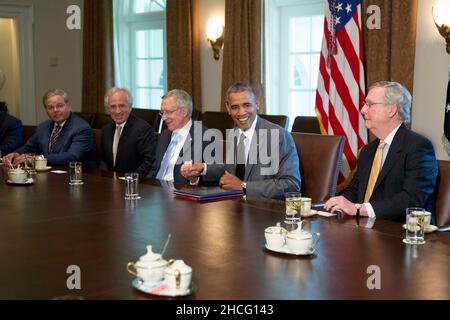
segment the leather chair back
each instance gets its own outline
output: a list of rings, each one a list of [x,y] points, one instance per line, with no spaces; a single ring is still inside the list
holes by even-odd
[[[260,117],[265,119],[266,120],[278,125],[287,130],[288,130],[289,124],[289,117],[284,115],[274,115],[258,114]]]
[[[219,129],[222,133],[225,140],[226,137],[226,129],[230,129],[233,128],[234,124],[232,118],[225,112],[215,112],[207,111],[209,112],[204,112],[201,117],[201,122],[202,120],[203,125],[210,129]]]
[[[92,129],[93,133],[93,136],[96,149],[96,152],[98,159],[101,159],[102,157],[101,138],[101,131],[103,130],[94,128]]]
[[[109,114],[97,113],[95,117],[94,124],[93,122],[92,128],[101,129],[107,124],[113,122],[110,115]]]
[[[317,134],[321,134],[319,122],[317,118],[318,117],[301,116],[297,116],[294,121],[291,131],[292,132],[313,133]]]
[[[155,132],[159,132],[161,121],[161,117],[159,114],[160,110],[141,109],[137,108],[133,108],[132,110],[132,114],[146,121],[153,127]]]
[[[295,142],[300,160],[300,170],[302,181],[302,185],[301,190],[302,196],[312,198],[312,203],[318,203],[325,202],[329,198],[335,195],[338,177],[341,164],[341,160],[345,139],[345,137],[341,136],[326,135],[302,133],[291,133]]]
[[[440,227],[450,226],[450,161],[438,160],[438,165],[439,171],[437,181],[436,204],[435,208],[436,212],[437,226]]]
[[[28,125],[24,125],[23,128],[23,142],[26,143],[36,131],[37,126]]]

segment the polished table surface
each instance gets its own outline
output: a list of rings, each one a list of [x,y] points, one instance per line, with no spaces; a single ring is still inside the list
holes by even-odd
[[[86,299],[161,299],[138,291],[130,285],[133,278],[126,270],[127,262],[138,260],[146,251],[146,245],[151,244],[156,252],[160,252],[170,232],[172,237],[164,258],[182,259],[193,268],[194,293],[184,299],[274,299],[278,300],[299,299],[450,299],[449,271],[450,267],[450,234],[436,233],[426,235],[427,244],[421,246],[405,245],[402,241],[404,232],[400,223],[377,221],[373,229],[359,227],[354,219],[317,217],[310,219],[312,230],[322,234],[315,256],[292,256],[270,252],[264,248],[264,229],[283,219],[284,206],[282,202],[246,199],[239,199],[199,204],[174,198],[171,189],[160,187],[158,181],[146,180],[140,186],[141,200],[127,202],[123,197],[125,187],[123,181],[112,177],[110,173],[83,173],[84,186],[71,187],[68,183],[68,174],[37,173],[34,184],[30,186],[15,186],[6,184],[3,172],[0,183],[0,246],[1,262],[0,299],[48,299],[70,296],[80,296]],[[81,290],[68,290],[66,284],[68,278],[67,269],[71,264],[81,268]],[[372,265],[379,266],[381,273],[381,290],[369,290],[367,268]]]

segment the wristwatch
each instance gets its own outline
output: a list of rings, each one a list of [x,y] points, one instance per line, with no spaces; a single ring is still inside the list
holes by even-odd
[[[247,186],[246,182],[242,182],[241,186],[243,194],[245,195],[247,191]]]
[[[360,215],[360,210],[363,205],[358,203],[355,204],[356,211],[357,209],[356,213],[356,217],[359,217]]]

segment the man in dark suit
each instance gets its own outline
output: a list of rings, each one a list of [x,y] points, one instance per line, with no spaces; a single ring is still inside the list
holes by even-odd
[[[23,129],[21,120],[18,119],[12,116],[7,113],[7,108],[6,103],[0,101],[0,155],[5,155],[11,152],[20,147],[23,143]]]
[[[325,209],[333,211],[341,211],[350,215],[404,221],[406,207],[421,207],[430,212],[434,212],[434,197],[438,167],[432,143],[426,138],[408,129],[405,125],[410,119],[411,96],[407,89],[397,82],[380,81],[370,87],[361,112],[365,120],[365,125],[377,138],[361,150],[355,175],[351,183],[341,196],[330,198],[325,205]]]
[[[151,177],[167,181],[172,181],[176,183],[190,183],[180,174],[180,168],[183,161],[195,160],[197,157],[201,162],[204,145],[202,139],[202,133],[207,129],[198,123],[194,123],[191,118],[193,107],[192,99],[188,93],[182,90],[174,89],[163,96],[161,106],[161,115],[166,125],[167,129],[162,132],[158,140],[155,163],[149,175]]]
[[[237,140],[238,143],[227,143],[236,148],[227,150],[227,155],[231,155],[231,158],[227,158],[226,163],[203,163],[187,164],[182,167],[183,176],[193,180],[201,174],[205,174],[204,181],[216,181],[224,190],[241,190],[249,196],[276,199],[284,199],[286,192],[299,191],[301,184],[298,153],[291,134],[285,129],[262,118],[257,116],[260,102],[253,86],[247,83],[236,83],[229,88],[226,95],[227,99],[226,104],[227,110],[234,122],[235,128],[227,132],[227,141]]]
[[[122,173],[131,172],[137,172],[141,176],[146,176],[150,170],[153,164],[155,156],[156,135],[152,126],[145,121],[131,114],[132,106],[133,102],[131,93],[127,89],[114,87],[107,92],[105,96],[105,107],[107,107],[114,122],[103,126],[101,140],[103,162],[105,163],[108,170]]]
[[[48,165],[67,165],[71,162],[76,161],[82,162],[87,167],[94,168],[98,166],[92,130],[88,123],[71,112],[71,107],[67,93],[59,89],[53,89],[45,93],[43,100],[44,107],[49,118],[38,126],[34,135],[27,141],[25,145],[16,150],[5,157],[4,166],[9,160],[15,164],[23,163],[25,159],[24,153],[34,153],[38,155],[44,155],[48,160]]]

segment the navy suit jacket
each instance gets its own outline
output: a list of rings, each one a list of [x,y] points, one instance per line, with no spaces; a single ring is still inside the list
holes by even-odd
[[[14,117],[5,112],[0,112],[0,150],[3,156],[12,152],[18,148],[23,145],[23,129],[21,120]]]
[[[174,172],[173,174],[175,183],[184,184],[189,183],[189,180],[185,179],[181,174],[180,169],[183,161],[191,160],[197,163],[203,162],[203,156],[202,158],[203,151],[207,144],[201,138],[201,141],[195,141],[194,122],[193,120],[190,130],[189,134],[186,140],[182,149],[179,154],[177,163],[174,168]],[[157,144],[155,161],[151,171],[150,172],[149,177],[155,178],[158,172],[165,153],[170,143],[172,135],[172,132],[168,130],[164,130],[161,134],[158,140],[158,144]],[[202,135],[208,129],[204,126],[202,126]],[[183,155],[183,149],[187,153]]]
[[[395,135],[375,185],[373,193],[369,201],[373,208],[377,218],[401,221],[405,221],[405,208],[410,207],[422,207],[434,214],[435,191],[438,168],[434,150],[432,143],[426,138],[410,130],[403,123]],[[349,200],[356,203],[363,203],[373,161],[380,140],[376,139],[367,145],[361,150],[355,175],[351,183],[342,195]]]
[[[38,155],[44,155],[48,160],[48,165],[67,165],[71,162],[76,161],[82,162],[86,167],[93,168],[98,167],[98,164],[92,130],[86,121],[72,113],[71,113],[61,130],[60,134],[50,154],[48,150],[50,138],[54,126],[54,122],[50,120],[46,120],[37,127],[36,132],[22,147],[15,151],[19,153],[34,153]]]
[[[115,166],[114,166],[112,150],[116,126],[116,122],[110,123],[103,127],[101,140],[103,161],[105,162],[108,170],[122,173],[131,172],[136,172],[143,177],[148,174],[155,160],[156,139],[156,135],[153,128],[145,121],[131,114],[130,115],[122,131],[118,147]]]

